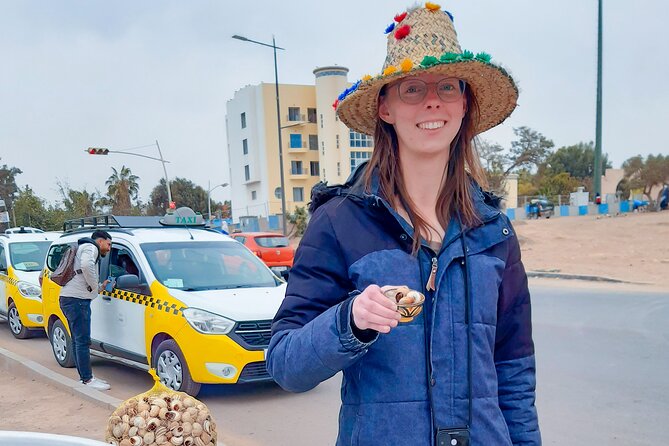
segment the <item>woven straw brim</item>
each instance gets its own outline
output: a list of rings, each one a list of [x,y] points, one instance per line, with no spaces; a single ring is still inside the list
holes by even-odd
[[[408,72],[397,72],[381,78],[377,78],[361,83],[357,90],[338,103],[337,113],[342,122],[348,127],[357,132],[373,136],[378,118],[378,95],[384,85],[405,77],[427,73],[433,73],[442,74],[446,77],[454,77],[465,80],[476,98],[479,110],[479,116],[475,118],[475,134],[481,133],[503,122],[512,112],[517,104],[518,90],[512,78],[503,68],[491,63],[472,59],[439,64],[428,67],[416,67]]]

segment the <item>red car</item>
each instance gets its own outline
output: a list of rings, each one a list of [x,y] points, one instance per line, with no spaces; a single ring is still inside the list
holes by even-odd
[[[274,273],[280,276],[287,277],[289,271],[293,264],[294,254],[294,250],[291,246],[288,238],[281,234],[266,232],[247,232],[243,233],[233,233],[230,236],[243,244],[262,260]]]

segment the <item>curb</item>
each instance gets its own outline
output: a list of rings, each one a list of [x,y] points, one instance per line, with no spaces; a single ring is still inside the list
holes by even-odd
[[[538,271],[528,271],[526,276],[536,278],[553,278],[571,280],[580,280],[597,282],[618,283],[626,284],[645,285],[644,283],[627,281],[600,276],[583,275]]]
[[[46,379],[53,386],[74,396],[80,396],[86,400],[111,411],[115,410],[123,401],[117,398],[112,397],[97,390],[88,388],[78,381],[72,379],[59,374],[41,365],[36,362],[23,357],[15,353],[0,347],[0,370],[6,371],[19,375],[25,375],[42,380]]]

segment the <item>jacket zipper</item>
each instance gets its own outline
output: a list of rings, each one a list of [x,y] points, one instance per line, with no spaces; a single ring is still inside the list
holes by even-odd
[[[431,259],[432,264],[430,274],[428,278],[428,280],[425,286],[426,290],[429,291],[435,291],[436,289],[436,276],[438,268],[438,260],[436,256]]]

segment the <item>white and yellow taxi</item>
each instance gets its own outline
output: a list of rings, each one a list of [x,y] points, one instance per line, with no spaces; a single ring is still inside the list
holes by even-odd
[[[43,267],[46,254],[53,240],[58,238],[58,234],[46,232],[36,233],[28,230],[22,232],[18,230],[11,233],[0,234],[0,318],[6,319],[11,333],[17,338],[21,339],[29,337],[36,332],[42,332],[43,324],[41,291],[39,281],[40,273]]]
[[[202,383],[225,384],[271,380],[265,365],[265,356],[270,338],[271,321],[279,307],[285,293],[285,283],[274,275],[253,253],[230,237],[205,228],[203,218],[188,208],[180,208],[164,217],[101,217],[78,220],[79,228],[66,224],[64,235],[53,244],[47,256],[42,287],[44,303],[44,322],[57,362],[64,367],[73,367],[72,345],[67,322],[59,306],[59,286],[47,278],[54,271],[66,249],[83,237],[89,237],[95,229],[104,229],[112,235],[112,249],[106,257],[100,259],[100,277],[115,280],[115,286],[102,291],[92,303],[91,352],[105,357],[155,368],[163,383],[174,389],[196,395]]]

